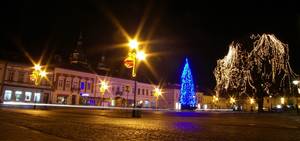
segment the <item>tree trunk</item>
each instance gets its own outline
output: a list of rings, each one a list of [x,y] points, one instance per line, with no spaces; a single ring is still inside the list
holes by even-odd
[[[264,92],[262,88],[263,87],[259,87],[256,95],[257,97],[258,111],[259,112],[263,112],[263,108],[264,98]]]

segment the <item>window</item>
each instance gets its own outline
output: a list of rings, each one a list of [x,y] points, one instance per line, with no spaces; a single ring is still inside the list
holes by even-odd
[[[138,95],[140,95],[140,88],[138,88]]]
[[[85,83],[84,82],[80,82],[80,89],[83,90],[85,89]]]
[[[87,89],[90,90],[91,88],[91,83],[89,81],[87,84]]]
[[[18,82],[23,82],[24,80],[25,73],[20,71],[18,75]]]
[[[113,94],[115,91],[115,87],[113,85],[112,90]]]
[[[142,89],[142,95],[144,95],[144,89]]]
[[[31,101],[31,98],[32,92],[25,92],[25,101]]]
[[[74,80],[73,83],[72,89],[77,91],[78,89],[78,81]]]
[[[148,96],[148,88],[146,91],[146,96]]]
[[[14,73],[14,71],[13,70],[9,70],[8,73],[8,79],[9,81],[13,81]]]
[[[57,103],[60,104],[67,104],[67,96],[57,96]]]
[[[117,92],[121,91],[120,90],[119,86],[118,88],[117,86]]]
[[[6,101],[12,100],[11,99],[12,95],[12,91],[10,90],[5,90],[4,99]]]
[[[65,80],[61,79],[58,81],[58,88],[61,89],[63,88],[63,81]]]
[[[15,93],[16,101],[21,101],[22,95],[22,91],[16,91]]]
[[[68,79],[66,80],[65,89],[68,90],[70,89],[71,82],[70,79]]]
[[[41,94],[39,93],[35,93],[34,96],[34,102],[40,102]]]

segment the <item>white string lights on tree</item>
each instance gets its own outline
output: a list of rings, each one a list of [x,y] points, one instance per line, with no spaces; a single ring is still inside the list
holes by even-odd
[[[270,87],[271,83],[277,83],[276,80],[279,79],[280,83],[280,87],[285,87],[286,81],[289,87],[291,86],[291,78],[295,77],[296,75],[292,70],[289,63],[289,50],[288,45],[283,43],[279,40],[273,35],[268,34],[264,34],[261,36],[252,36],[253,39],[257,39],[253,44],[254,49],[250,52],[249,57],[252,63],[252,69],[254,67],[258,68],[256,73],[261,74],[261,79],[265,80],[266,84],[265,85],[265,91],[269,89],[266,87]],[[272,80],[270,81],[268,83],[268,80]],[[287,82],[286,80],[288,78]]]
[[[234,42],[230,44],[228,54],[224,58],[217,61],[217,65],[214,71],[214,73],[216,80],[216,93],[218,94],[222,91],[234,90],[240,93],[246,93],[248,88],[252,90],[257,94],[257,89],[262,89],[263,93],[269,93],[271,87],[279,82],[280,83],[279,87],[286,87],[286,84],[291,87],[291,79],[297,75],[292,71],[289,62],[289,54],[288,45],[283,43],[279,40],[273,35],[269,34],[264,34],[261,36],[254,36],[250,37],[255,40],[253,44],[253,49],[249,53],[241,49],[241,44]]]

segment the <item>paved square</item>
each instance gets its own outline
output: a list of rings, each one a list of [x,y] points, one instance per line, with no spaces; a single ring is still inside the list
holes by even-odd
[[[170,140],[168,141],[181,140],[221,141],[251,141],[255,140],[268,141],[300,141],[300,117],[293,113],[266,113],[262,114],[252,113],[214,113],[192,112],[177,112],[145,111],[142,112],[142,118],[130,118],[131,111],[117,110],[102,110],[80,109],[50,109],[44,110],[22,109],[0,108],[0,127],[0,140],[21,140],[25,141],[34,140],[85,140],[159,140]]]

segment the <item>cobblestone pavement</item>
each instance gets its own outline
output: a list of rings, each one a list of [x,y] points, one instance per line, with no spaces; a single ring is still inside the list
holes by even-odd
[[[0,140],[21,140],[25,141],[34,140],[50,140],[48,141],[75,140],[86,141],[103,140],[107,141],[112,140],[160,140],[173,141],[182,140],[187,141],[191,140],[210,141],[296,141],[300,141],[300,117],[292,113],[288,114],[268,113],[261,114],[253,113],[215,113],[193,112],[173,112],[151,111],[142,111],[142,118],[131,118],[131,111],[119,110],[107,110],[75,109],[50,109],[44,110],[0,108]]]

